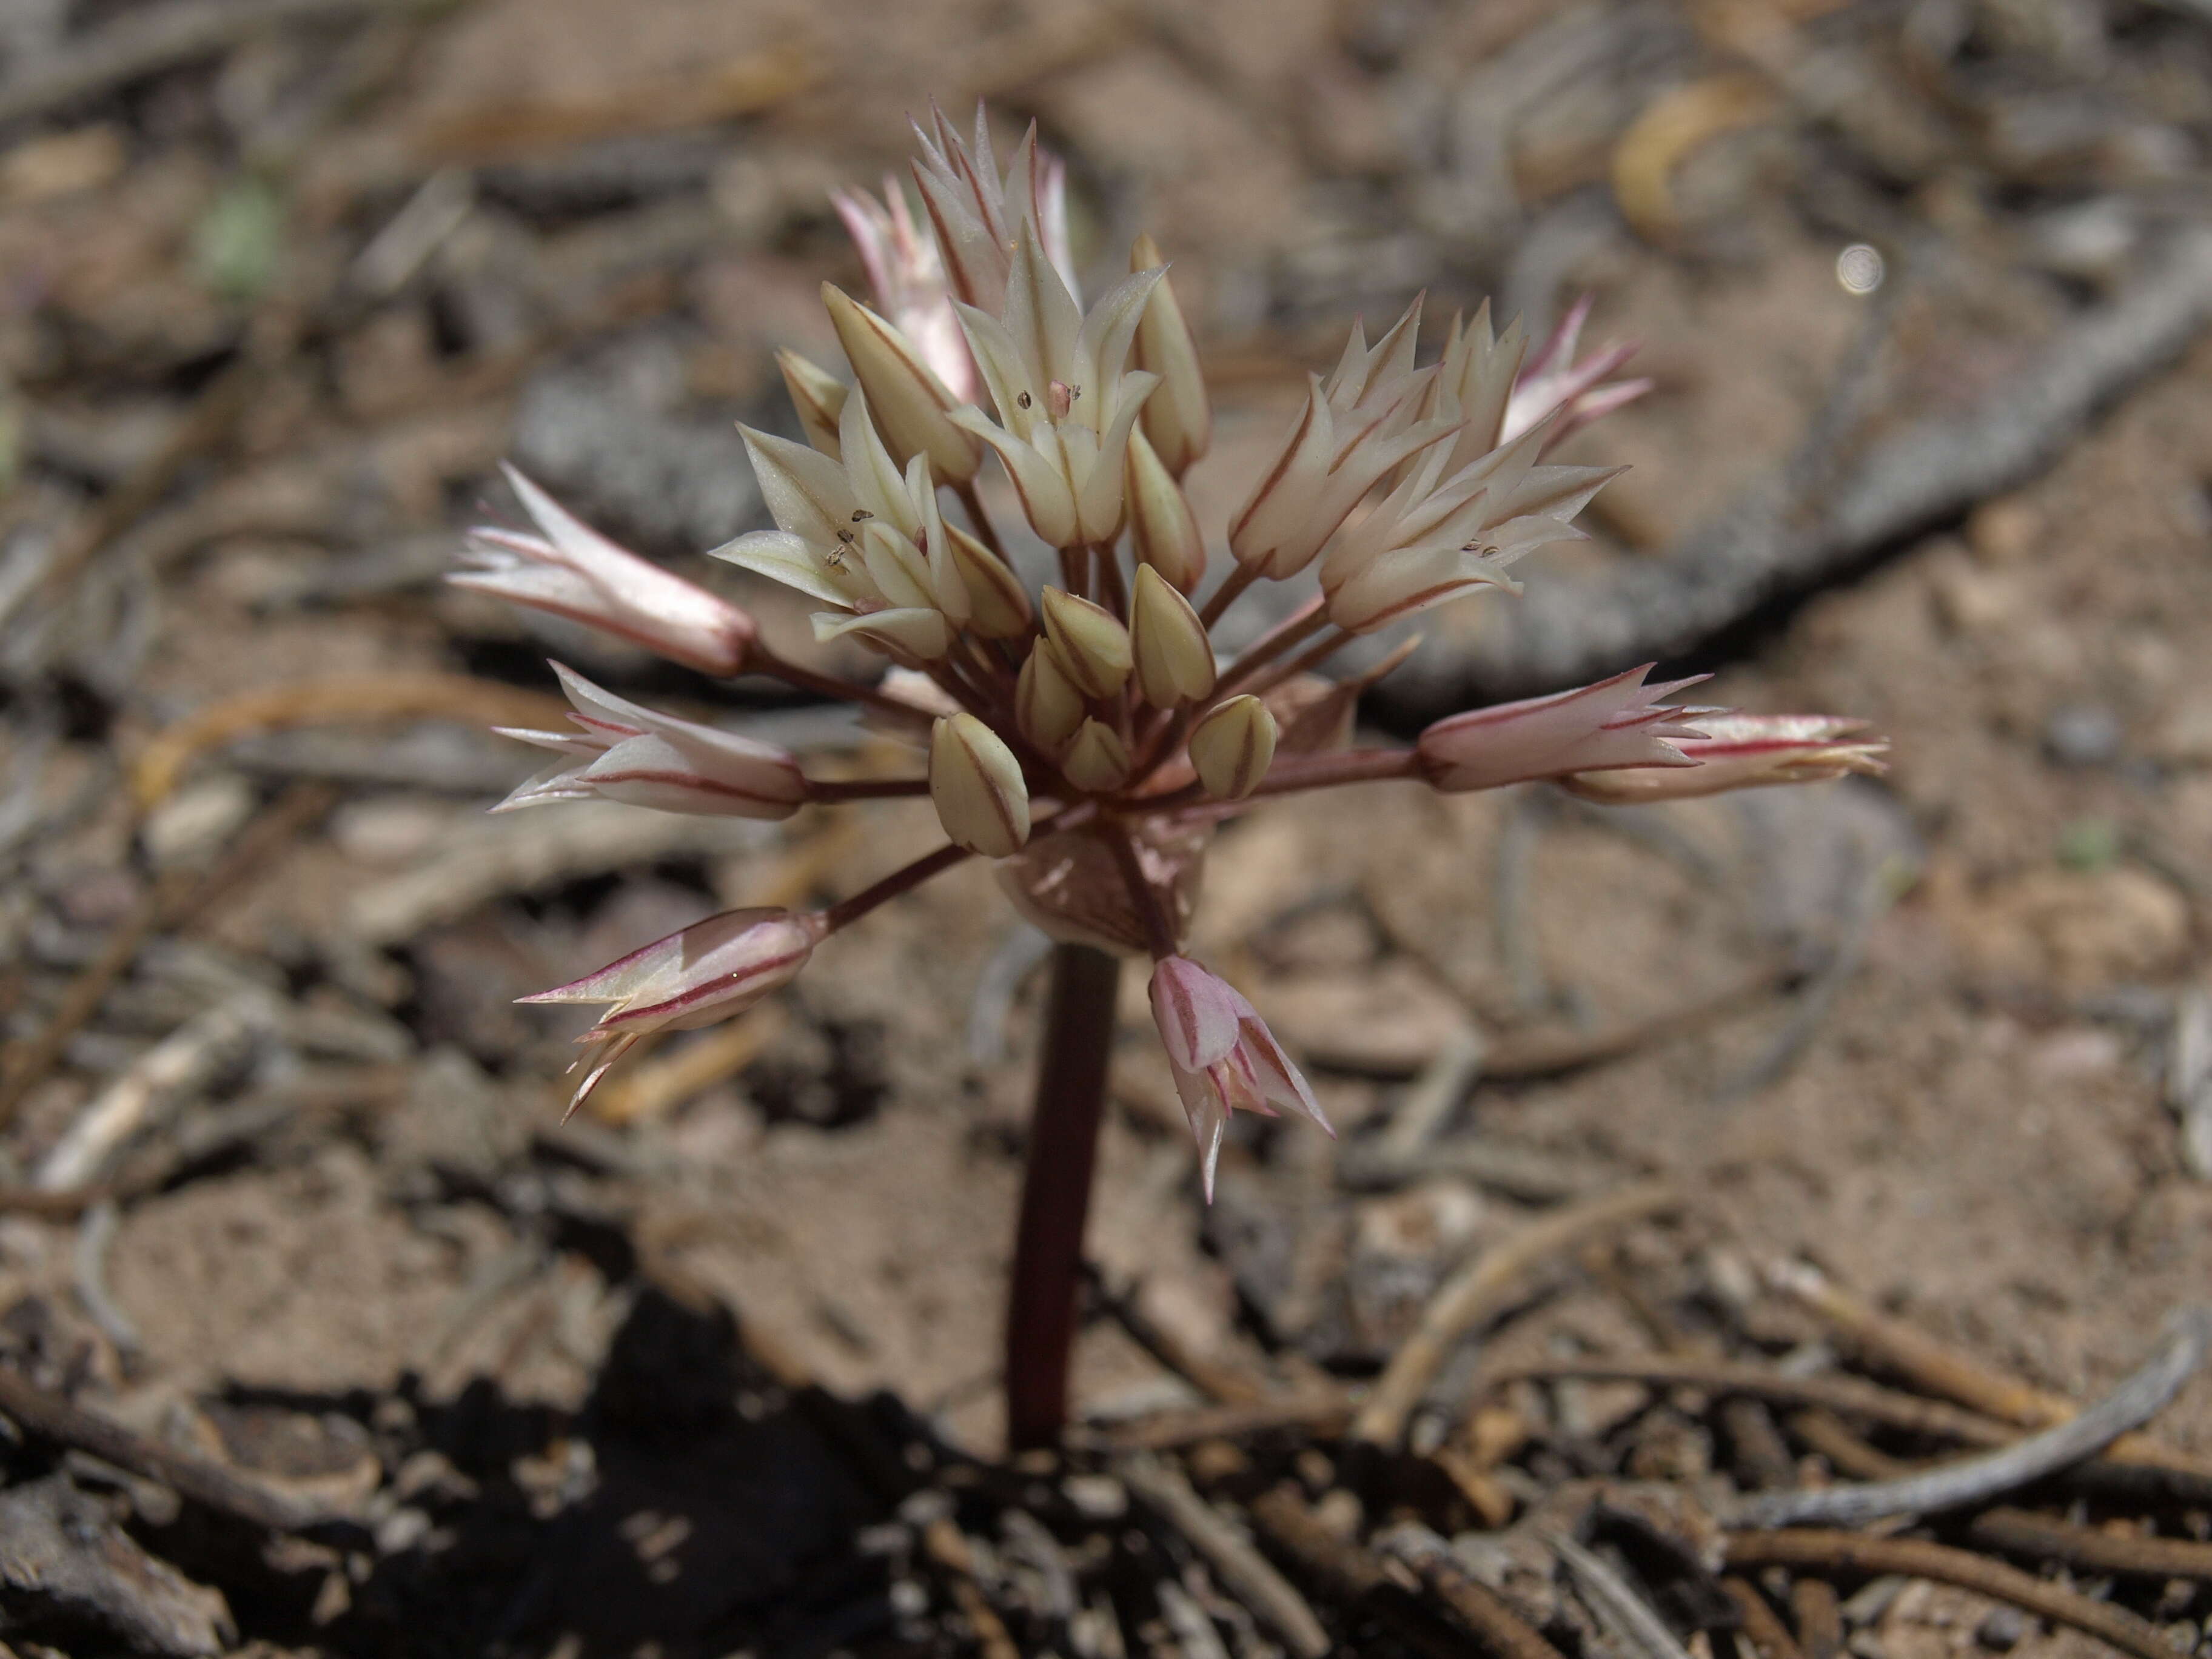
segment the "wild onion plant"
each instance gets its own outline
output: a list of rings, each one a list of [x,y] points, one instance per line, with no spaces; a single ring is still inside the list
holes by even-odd
[[[1486,308],[1449,325],[1438,362],[1417,363],[1418,302],[1372,345],[1357,324],[1333,372],[1310,377],[1304,404],[1226,531],[1227,569],[1208,586],[1209,546],[1180,481],[1209,447],[1212,408],[1193,338],[1151,239],[1138,239],[1127,275],[1085,309],[1068,252],[1062,168],[1025,136],[1001,172],[981,111],[971,142],[935,113],[913,168],[921,218],[901,188],[836,198],[874,288],[874,308],[824,285],[850,380],[787,352],[780,359],[807,442],[743,433],[775,529],[744,534],[714,554],[813,599],[816,640],[855,639],[887,662],[869,686],[827,677],[781,655],[744,611],[612,544],[510,471],[536,533],[477,529],[463,584],[605,629],[713,677],[759,673],[855,704],[927,757],[907,779],[811,779],[790,752],[625,702],[556,664],[574,730],[511,732],[560,757],[502,807],[598,797],[662,811],[784,819],[809,802],[928,794],[947,841],[863,891],[817,912],[745,908],[712,916],[531,1000],[604,1006],[583,1044],[577,1103],[647,1033],[726,1020],[797,977],[821,939],[968,857],[989,859],[1012,905],[1056,940],[1007,1328],[1005,1378],[1012,1443],[1051,1444],[1062,1431],[1086,1212],[1121,954],[1151,958],[1151,1007],[1193,1135],[1207,1200],[1231,1112],[1293,1113],[1328,1128],[1304,1078],[1243,995],[1182,951],[1211,831],[1255,799],[1392,780],[1454,793],[1545,778],[1597,801],[1655,800],[1879,770],[1884,744],[1844,718],[1741,715],[1661,701],[1692,682],[1649,683],[1649,664],[1589,686],[1440,720],[1408,747],[1347,747],[1358,693],[1396,660],[1334,681],[1317,672],[1340,648],[1405,617],[1486,591],[1517,592],[1510,568],[1530,550],[1580,537],[1571,520],[1618,470],[1547,461],[1561,440],[1645,389],[1613,376],[1626,349],[1575,359],[1583,306],[1531,352],[1518,325],[1494,331]],[[1058,581],[1031,591],[975,484],[987,464],[1003,468],[1026,532],[1056,555]],[[1304,601],[1224,663],[1213,635],[1232,603],[1259,582],[1300,583]]]

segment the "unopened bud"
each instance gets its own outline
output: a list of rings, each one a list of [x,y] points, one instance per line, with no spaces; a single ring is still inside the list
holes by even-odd
[[[954,843],[988,858],[1008,857],[1027,841],[1030,824],[1029,801],[1018,761],[1003,741],[980,719],[965,712],[937,720],[933,727],[929,766],[930,793],[943,829]]]
[[[1217,676],[1215,661],[1206,629],[1188,601],[1150,565],[1138,566],[1132,599],[1130,631],[1137,684],[1146,700],[1158,708],[1166,708],[1206,698],[1213,690]]]
[[[1060,653],[1062,665],[1079,689],[1091,696],[1103,698],[1117,696],[1131,672],[1133,659],[1129,635],[1121,622],[1102,606],[1054,586],[1042,589],[1042,606],[1047,633]]]
[[[1126,465],[1128,525],[1136,556],[1144,564],[1156,569],[1179,591],[1187,594],[1195,590],[1205,574],[1206,547],[1186,495],[1141,430],[1131,434]]]
[[[1128,778],[1131,761],[1126,744],[1112,727],[1094,718],[1085,720],[1060,763],[1062,774],[1077,789],[1102,793],[1119,788]]]
[[[966,531],[950,524],[944,526],[952,559],[969,597],[972,611],[966,624],[975,633],[988,640],[1020,637],[1030,629],[1034,614],[1024,586],[1004,561]]]
[[[887,448],[901,466],[915,453],[927,453],[934,478],[956,486],[970,481],[981,465],[982,449],[976,437],[948,418],[960,404],[899,330],[830,283],[822,289],[830,315]]]
[[[1162,375],[1162,384],[1147,403],[1140,416],[1143,430],[1169,471],[1177,478],[1208,449],[1211,432],[1210,405],[1193,337],[1165,276],[1152,289],[1134,337],[1133,356],[1137,368]],[[1132,248],[1132,271],[1156,269],[1165,263],[1150,234],[1139,235]]]
[[[840,418],[851,388],[796,351],[785,349],[777,351],[775,358],[809,445],[833,459],[841,459]]]
[[[1265,777],[1274,752],[1278,729],[1272,714],[1258,697],[1248,695],[1230,698],[1207,713],[1191,731],[1188,744],[1190,759],[1206,793],[1218,799],[1233,800],[1249,797]]]
[[[1066,667],[1059,650],[1048,638],[1037,640],[1018,678],[1015,715],[1023,734],[1038,748],[1054,754],[1077,732],[1087,714],[1084,696]]]

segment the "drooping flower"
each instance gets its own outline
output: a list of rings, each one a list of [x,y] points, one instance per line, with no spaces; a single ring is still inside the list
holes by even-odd
[[[471,530],[465,546],[475,568],[450,574],[448,581],[605,630],[704,673],[726,677],[742,672],[757,630],[752,618],[738,606],[623,548],[574,517],[510,465],[502,470],[540,533],[535,536],[489,526]]]
[[[1184,957],[1170,956],[1158,961],[1149,984],[1152,1008],[1178,1094],[1200,1151],[1205,1197],[1212,1201],[1216,1169],[1230,1112],[1239,1109],[1273,1117],[1285,1109],[1308,1116],[1326,1132],[1334,1133],[1304,1079],[1249,1002],[1225,981]]]
[[[1415,746],[1424,772],[1434,787],[1445,793],[1485,789],[1528,780],[1564,776],[1597,769],[1689,769],[1696,764],[1686,752],[1716,711],[1662,704],[1659,700],[1701,680],[1703,676],[1653,685],[1646,683],[1651,663],[1592,684],[1554,695],[1476,709],[1433,723],[1421,732]]]
[[[576,1065],[586,1073],[569,1103],[571,1112],[585,1101],[611,1066],[648,1032],[690,1029],[733,1017],[797,977],[824,931],[819,919],[777,908],[749,908],[719,914],[642,947],[574,981],[518,1000],[527,1004],[566,1003],[610,1005],[595,1025],[578,1039],[585,1050]]]
[[[493,810],[500,811],[551,802],[598,798],[672,812],[778,820],[789,817],[808,797],[806,781],[795,758],[782,749],[639,706],[607,692],[556,661],[551,665],[574,706],[574,732],[496,728],[501,733],[568,757],[568,760],[520,786]]]
[[[1696,721],[1698,734],[1674,740],[1686,764],[1663,769],[1583,769],[1559,780],[1570,793],[1607,804],[1629,804],[1692,798],[1747,787],[1823,781],[1852,773],[1876,776],[1887,770],[1887,740],[1873,732],[1865,720],[1818,714],[1760,715],[1734,714],[1703,714]]]
[[[995,421],[972,408],[954,412],[953,421],[988,443],[1001,458],[1030,526],[1048,544],[1061,549],[1104,541],[1118,534],[1123,520],[1125,459],[1132,428],[1160,376],[1126,367],[1132,340],[1160,270],[1136,272],[1109,290],[1086,315],[1079,308],[1072,290],[1048,258],[1036,231],[1025,220],[1018,228],[999,314],[963,303],[958,312],[997,416]]]

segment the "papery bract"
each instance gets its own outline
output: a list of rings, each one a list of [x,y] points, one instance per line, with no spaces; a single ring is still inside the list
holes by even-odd
[[[1887,740],[1872,732],[1867,721],[1820,714],[1770,715],[1728,714],[1702,715],[1695,720],[1698,734],[1674,740],[1686,764],[1654,770],[1582,770],[1560,780],[1566,789],[1583,798],[1614,805],[1686,799],[1747,787],[1817,782],[1851,774],[1878,775],[1887,769]]]

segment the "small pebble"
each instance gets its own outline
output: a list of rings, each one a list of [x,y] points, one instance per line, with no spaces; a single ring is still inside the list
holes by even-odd
[[[1982,1648],[1996,1652],[2008,1652],[2019,1644],[2032,1632],[2033,1621],[2028,1615],[2018,1608],[2008,1606],[1999,1606],[1991,1610],[1979,1623],[1974,1633],[1976,1641]]]
[[[2054,762],[2065,766],[2087,767],[2108,764],[2118,757],[2123,739],[2119,720],[2111,710],[2096,705],[2069,704],[2054,710],[2046,721],[2044,736],[2045,750]]]

